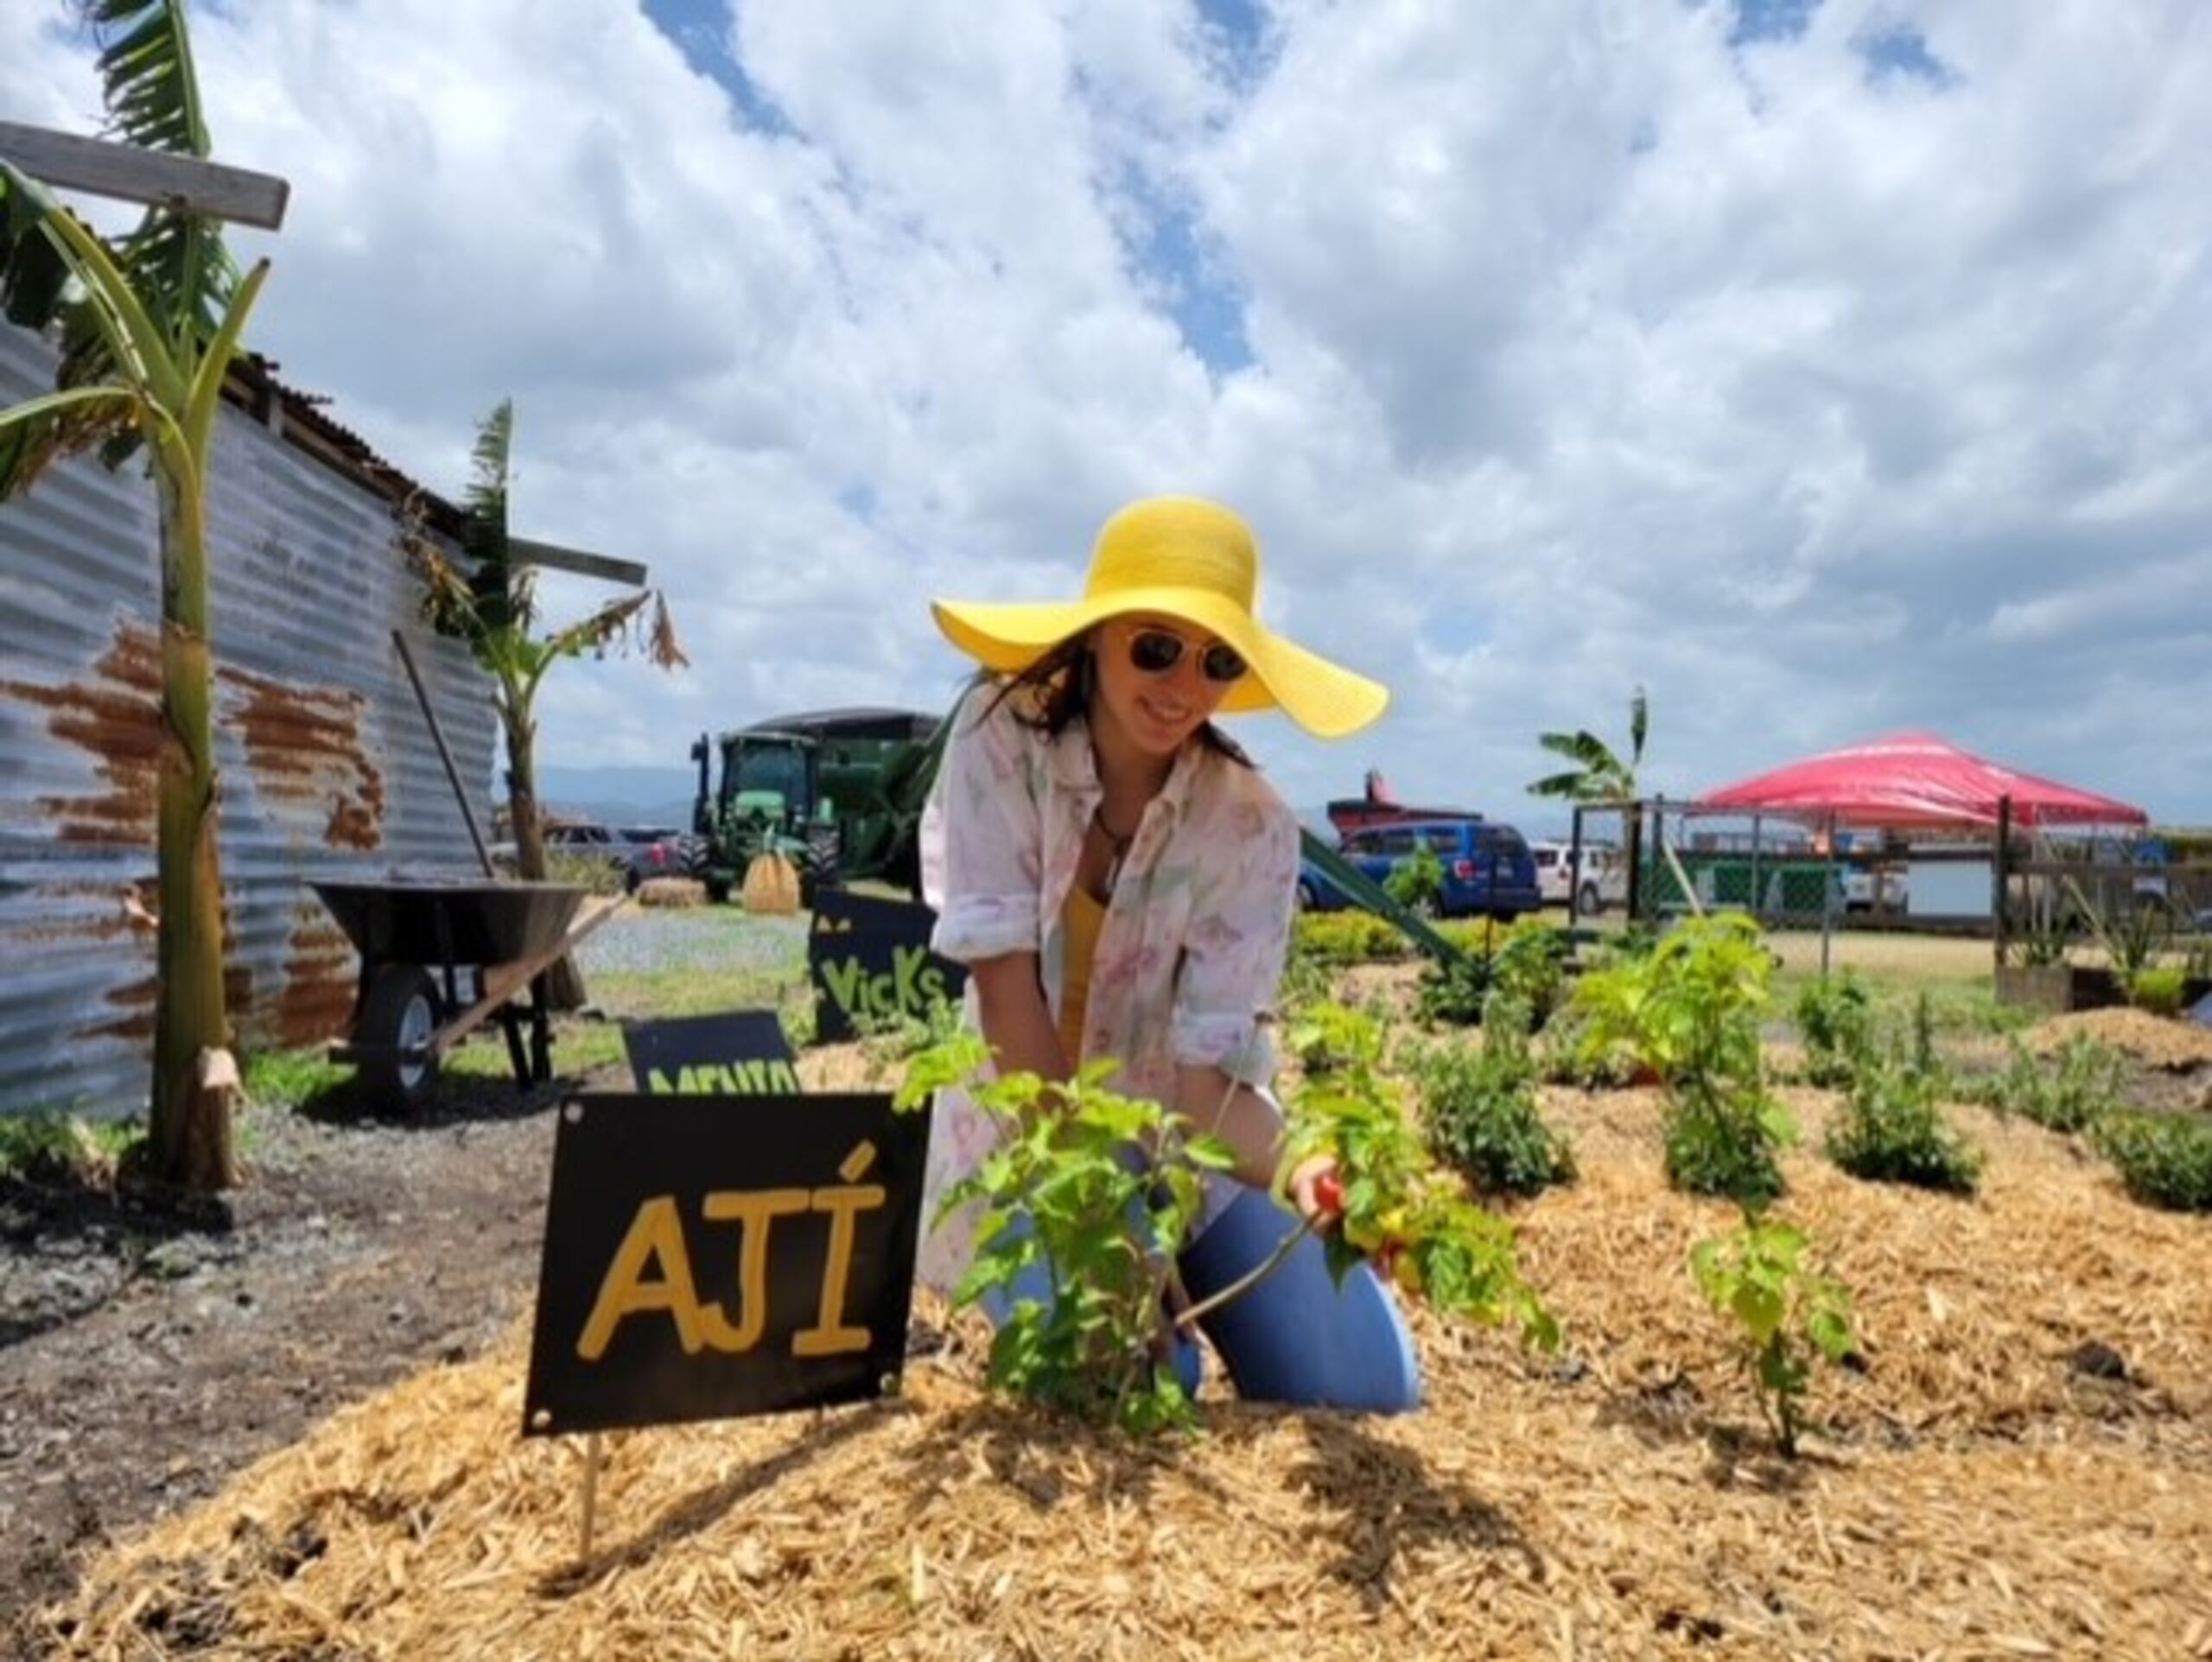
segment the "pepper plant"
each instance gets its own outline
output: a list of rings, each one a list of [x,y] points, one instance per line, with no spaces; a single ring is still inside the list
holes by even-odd
[[[1316,1220],[1289,1221],[1277,1249],[1239,1281],[1162,1321],[1175,1261],[1201,1215],[1206,1177],[1233,1166],[1231,1151],[1159,1103],[1108,1089],[1118,1063],[1097,1058],[1061,1084],[1021,1071],[993,1077],[982,1039],[963,1032],[914,1056],[894,1101],[902,1111],[921,1111],[938,1090],[957,1087],[1003,1125],[1002,1139],[973,1174],[947,1190],[939,1213],[976,1206],[976,1259],[952,1295],[954,1306],[1003,1305],[987,1370],[994,1386],[1139,1434],[1190,1424],[1194,1410],[1170,1361],[1167,1328],[1184,1329],[1266,1279],[1313,1233]],[[1558,1327],[1516,1271],[1511,1227],[1470,1202],[1456,1181],[1432,1164],[1382,1067],[1382,1029],[1366,1015],[1331,1005],[1310,1012],[1291,1043],[1327,1063],[1294,1095],[1277,1199],[1299,1164],[1319,1151],[1335,1155],[1340,1173],[1319,1195],[1329,1228],[1321,1240],[1337,1278],[1363,1259],[1443,1314],[1492,1324],[1516,1320],[1529,1342],[1554,1348]]]
[[[1647,953],[1583,977],[1572,1003],[1584,1047],[1599,1055],[1622,1047],[1667,1094],[1665,1162],[1669,1182],[1688,1192],[1726,1196],[1755,1210],[1780,1195],[1784,1185],[1776,1155],[1796,1136],[1795,1120],[1766,1088],[1759,1021],[1770,1003],[1771,962],[1755,922],[1741,913],[1683,919]]]
[[[995,1292],[1008,1304],[993,1343],[987,1372],[993,1386],[1091,1420],[1143,1434],[1190,1423],[1193,1409],[1164,1349],[1161,1315],[1169,1272],[1203,1206],[1203,1173],[1230,1169],[1234,1157],[1215,1139],[1190,1135],[1178,1117],[1154,1101],[1120,1095],[1104,1084],[1119,1065],[1109,1058],[1091,1062],[1065,1083],[1049,1084],[1033,1072],[989,1073],[990,1053],[979,1036],[960,1032],[914,1055],[893,1101],[900,1111],[924,1110],[938,1090],[957,1087],[1003,1126],[1001,1139],[975,1172],[944,1194],[943,1212],[976,1206],[976,1259],[952,1294],[955,1309],[980,1305]]]
[[[1737,1354],[1781,1454],[1794,1458],[1803,1421],[1802,1402],[1818,1358],[1840,1363],[1853,1350],[1849,1294],[1842,1284],[1807,1264],[1808,1240],[1803,1231],[1783,1221],[1746,1215],[1737,1230],[1698,1241],[1689,1256],[1693,1279],[1714,1310],[1738,1323]]]
[[[1516,1323],[1525,1341],[1548,1351],[1559,1343],[1559,1326],[1518,1272],[1512,1226],[1470,1202],[1459,1180],[1433,1161],[1407,1109],[1402,1088],[1382,1070],[1383,1031],[1372,1017],[1336,1005],[1307,1011],[1301,1025],[1327,1031],[1329,1066],[1308,1074],[1290,1098],[1283,1177],[1317,1153],[1334,1155],[1342,1174],[1335,1226],[1323,1239],[1331,1267],[1338,1278],[1362,1258],[1441,1314],[1487,1325]],[[1300,1044],[1301,1027],[1293,1027],[1292,1044]]]

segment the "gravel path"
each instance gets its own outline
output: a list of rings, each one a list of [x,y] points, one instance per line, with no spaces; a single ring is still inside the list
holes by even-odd
[[[631,907],[588,936],[578,955],[588,979],[592,974],[642,974],[660,971],[755,971],[799,974],[805,966],[807,918],[752,917],[731,908],[648,910]]]

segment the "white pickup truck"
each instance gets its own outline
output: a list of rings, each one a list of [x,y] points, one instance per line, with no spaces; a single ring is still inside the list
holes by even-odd
[[[1567,905],[1571,896],[1580,895],[1575,910],[1579,916],[1595,916],[1610,906],[1625,905],[1627,896],[1627,866],[1621,851],[1604,845],[1586,844],[1581,850],[1581,863],[1579,874],[1573,866],[1572,845],[1566,842],[1541,841],[1529,844],[1539,890],[1547,905]]]

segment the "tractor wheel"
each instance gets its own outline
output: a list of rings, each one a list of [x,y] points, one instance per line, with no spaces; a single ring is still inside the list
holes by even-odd
[[[437,984],[427,969],[416,965],[386,965],[372,982],[357,1029],[357,1040],[367,1045],[394,1048],[425,1045],[436,1028],[440,1002]],[[373,1056],[360,1064],[358,1082],[366,1105],[375,1113],[394,1108],[412,1113],[435,1086],[440,1068],[435,1055],[410,1060],[391,1054]]]

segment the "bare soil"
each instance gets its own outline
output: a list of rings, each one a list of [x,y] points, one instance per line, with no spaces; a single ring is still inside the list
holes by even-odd
[[[299,1114],[247,1109],[239,1120],[251,1179],[222,1202],[186,1208],[111,1193],[0,1181],[0,1658],[35,1655],[28,1617],[71,1589],[83,1558],[128,1530],[205,1499],[251,1460],[297,1439],[331,1412],[431,1363],[471,1359],[513,1323],[535,1278],[556,1100],[576,1082],[556,1082],[524,1095],[509,1082],[450,1079],[422,1119],[403,1123],[352,1118],[341,1096]]]

